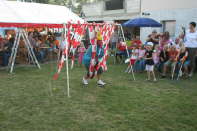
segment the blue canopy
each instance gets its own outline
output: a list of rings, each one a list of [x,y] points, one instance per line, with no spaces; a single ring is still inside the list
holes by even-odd
[[[137,19],[132,19],[124,23],[123,26],[130,27],[162,27],[162,24],[161,24],[153,19],[149,18],[135,18]]]

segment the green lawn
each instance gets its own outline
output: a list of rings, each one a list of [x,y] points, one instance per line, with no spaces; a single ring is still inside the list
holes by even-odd
[[[145,82],[146,74],[136,74],[136,81],[132,81],[131,74],[124,74],[125,65],[109,65],[109,69],[104,76],[104,80],[109,84],[104,88],[98,88],[96,85],[96,80],[92,80],[87,88],[82,88],[81,79],[84,73],[83,68],[77,66],[74,70],[70,71],[71,77],[71,98],[67,98],[66,91],[66,74],[64,70],[61,74],[61,77],[56,81],[52,81],[52,77],[55,72],[55,64],[49,64],[45,65],[42,65],[42,70],[32,67],[22,67],[15,69],[15,74],[9,74],[5,71],[0,70],[0,131],[46,131],[127,131],[197,131],[197,76],[196,76],[190,80],[172,81],[168,79],[160,80],[157,83]]]

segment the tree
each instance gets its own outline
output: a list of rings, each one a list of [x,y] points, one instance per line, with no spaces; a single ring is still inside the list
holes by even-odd
[[[49,0],[49,2],[47,3],[52,4],[60,5],[67,6],[68,5],[68,1],[70,0]]]

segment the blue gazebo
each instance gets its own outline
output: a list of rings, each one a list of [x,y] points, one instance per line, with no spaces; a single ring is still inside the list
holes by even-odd
[[[162,27],[162,24],[161,24],[155,20],[150,18],[134,18],[136,19],[132,19],[124,23],[123,26],[128,27]]]

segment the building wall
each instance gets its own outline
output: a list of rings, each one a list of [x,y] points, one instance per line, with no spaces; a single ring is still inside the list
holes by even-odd
[[[193,21],[197,22],[197,18],[196,11],[197,13],[197,8],[180,9],[180,8],[178,9],[173,9],[163,10],[159,10],[155,11],[155,10],[147,12],[150,13],[150,16],[147,16],[154,19],[160,22],[170,20],[176,20],[175,33],[175,37],[176,37],[180,34],[182,26],[188,28],[188,24],[192,21]],[[141,38],[144,43],[147,37],[151,32],[154,28],[146,28],[141,28]],[[160,32],[161,30],[162,32],[162,28],[155,28],[156,29]]]
[[[181,9],[193,8],[197,8],[197,0],[142,0],[142,11],[151,11],[166,10]]]
[[[196,21],[197,23],[197,14],[196,16],[197,8],[197,0],[141,0],[141,11],[143,12],[150,13],[150,16],[141,16],[144,17],[149,17],[154,19],[160,22],[163,21],[172,20],[176,20],[175,35],[176,37],[180,33],[181,29],[182,26],[187,27],[189,22],[192,21]],[[122,20],[126,20],[138,17],[140,16],[140,0],[125,0],[125,8],[121,10],[120,10],[105,11],[105,9],[104,2],[100,1],[96,3],[91,4],[87,4],[83,6],[83,10],[86,16],[86,20],[89,21],[107,21]],[[154,28],[141,28],[141,33],[140,33],[142,41],[144,42],[153,29]],[[161,27],[156,29],[160,32],[161,31],[162,31]]]
[[[105,3],[103,1],[95,2],[97,3],[87,4],[82,7],[84,14],[85,12],[86,18],[84,18],[88,21],[105,21],[122,20],[126,20],[139,16],[140,8],[140,0],[125,0],[125,4],[124,9],[117,10],[113,10],[107,11],[105,9]]]
[[[104,7],[103,2],[98,2],[91,4],[87,4],[82,7],[83,12],[85,13],[86,17],[97,16],[101,16],[103,11],[103,7],[104,9],[103,5]]]
[[[127,14],[128,13],[139,13],[140,11],[140,0],[125,0],[125,5]]]

